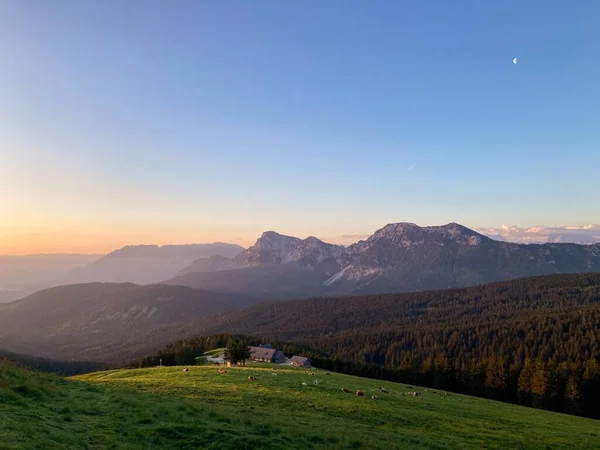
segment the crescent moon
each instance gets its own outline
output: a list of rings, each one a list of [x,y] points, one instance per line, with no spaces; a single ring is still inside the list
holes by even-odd
[[[516,64],[517,64],[517,60],[516,56],[513,60],[513,63]]]

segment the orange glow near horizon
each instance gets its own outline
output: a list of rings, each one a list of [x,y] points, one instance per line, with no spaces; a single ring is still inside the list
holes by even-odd
[[[106,254],[116,249],[129,245],[178,245],[223,242],[239,245],[246,248],[254,244],[262,232],[243,236],[232,234],[219,233],[214,230],[202,233],[189,230],[173,230],[169,229],[157,230],[91,230],[87,231],[77,230],[52,230],[36,229],[20,230],[0,228],[0,255],[63,254]],[[351,244],[358,239],[338,236],[333,238],[321,237],[326,242],[341,244]],[[304,238],[309,236],[297,235]]]
[[[217,242],[224,242],[233,243],[246,247],[253,243],[251,238],[245,239],[238,237],[233,237],[184,233],[143,231],[136,233],[132,232],[92,231],[87,232],[77,231],[73,232],[63,231],[12,231],[0,230],[0,255],[18,255],[64,253],[91,254],[105,254],[127,245],[138,245],[142,244],[155,245],[182,244]]]

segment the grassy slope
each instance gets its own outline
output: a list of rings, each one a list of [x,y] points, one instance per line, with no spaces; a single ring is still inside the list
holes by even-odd
[[[150,448],[270,448],[483,448],[600,448],[600,422],[458,395],[447,396],[429,391],[417,398],[400,395],[411,390],[403,385],[334,374],[327,376],[317,369],[315,378],[307,375],[306,370],[278,367],[279,376],[272,376],[270,368],[264,365],[230,369],[228,374],[220,375],[214,367],[190,367],[187,373],[179,367],[108,371],[79,376],[69,380],[0,365],[0,448],[113,448],[117,449]],[[341,387],[364,390],[367,395],[361,398],[341,392]],[[385,386],[390,394],[378,393],[377,386]],[[259,378],[253,382],[247,380],[249,374]],[[376,392],[380,399],[373,400],[369,397]],[[314,379],[321,381],[317,387],[311,383]]]
[[[217,357],[225,351],[225,348],[220,348],[212,350],[211,350],[204,353],[204,357],[205,356]]]

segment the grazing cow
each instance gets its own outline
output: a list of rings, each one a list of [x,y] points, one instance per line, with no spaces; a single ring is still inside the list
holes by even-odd
[[[343,390],[341,391],[347,393],[350,391],[345,388],[340,389]]]
[[[256,379],[255,377],[251,376],[249,376],[248,379],[250,381],[255,381]]]
[[[219,370],[219,374],[224,374],[228,373],[226,370],[220,369]]]
[[[329,373],[327,372],[325,372],[324,375],[329,375]]]
[[[274,376],[278,376],[278,373],[273,373],[270,375]]]
[[[358,390],[356,392],[356,397],[360,397],[364,395],[362,391]]]
[[[189,370],[190,369],[187,368],[183,369],[183,372],[188,372]]]
[[[378,399],[379,398],[375,395],[371,395],[373,396],[370,398],[374,399]]]
[[[385,389],[386,388],[381,387],[379,388],[380,392],[387,393],[389,392]]]
[[[302,382],[302,386],[307,386],[307,383],[306,382]]]
[[[318,380],[314,380],[313,383],[314,385],[318,385],[319,383],[319,381]]]

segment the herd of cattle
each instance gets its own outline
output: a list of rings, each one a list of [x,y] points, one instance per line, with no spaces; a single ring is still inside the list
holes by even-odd
[[[399,395],[406,396],[418,397],[422,395],[421,392],[415,391],[410,391]],[[364,397],[364,392],[358,389],[355,393],[355,397]],[[382,393],[389,394],[389,392],[385,387],[381,387],[377,389]],[[254,376],[248,376],[248,381],[256,381],[258,377]],[[228,370],[218,369],[219,374],[227,374]],[[344,387],[340,390],[345,393],[351,393],[351,391]],[[277,368],[273,368],[272,376],[276,376],[280,375],[276,372]],[[314,372],[307,372],[308,376],[315,376],[318,375]],[[314,385],[318,385],[320,384],[319,380],[314,380],[312,384]],[[372,395],[370,399],[376,400],[379,398],[377,395]],[[303,386],[308,386],[307,382],[304,381],[300,384]],[[189,368],[184,368],[183,371],[185,372],[189,372]],[[447,396],[451,396],[450,393],[445,392],[444,395]],[[330,374],[327,372],[322,373],[326,376]],[[413,389],[413,386],[407,386],[408,389]],[[433,394],[438,394],[438,391],[433,391]],[[424,393],[428,391],[427,389],[424,389]]]

